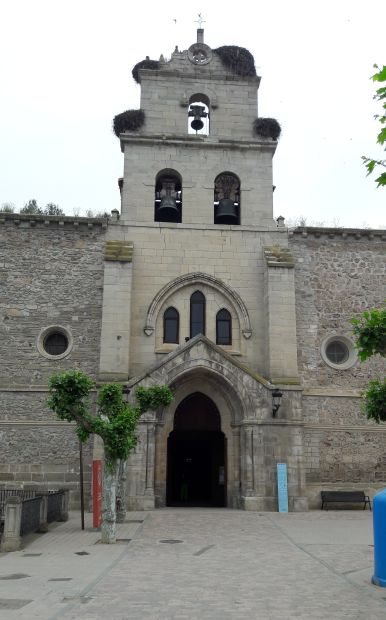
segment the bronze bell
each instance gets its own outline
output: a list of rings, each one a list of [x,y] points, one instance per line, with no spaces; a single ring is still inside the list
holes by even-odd
[[[238,224],[238,219],[237,206],[232,199],[228,198],[224,198],[219,201],[216,210],[216,214],[215,223],[224,224]]]
[[[196,132],[200,130],[205,126],[201,118],[207,118],[207,112],[205,112],[204,106],[194,105],[190,105],[189,115],[194,117],[191,123],[191,126]]]
[[[204,125],[203,121],[201,119],[198,115],[196,115],[191,123],[191,127],[196,131],[198,131],[202,129]]]
[[[168,194],[162,196],[161,201],[159,205],[156,210],[157,218],[158,221],[173,222],[178,221],[179,215],[179,211],[178,207],[176,203],[176,198]]]

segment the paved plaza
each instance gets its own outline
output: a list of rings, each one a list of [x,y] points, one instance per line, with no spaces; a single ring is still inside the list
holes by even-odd
[[[323,619],[384,620],[386,616],[386,589],[374,587],[370,582],[373,568],[372,521],[370,513],[357,510],[283,514],[246,512],[223,509],[164,509],[146,513],[127,513],[126,522],[118,527],[119,544],[109,546],[98,543],[100,534],[91,529],[91,515],[87,515],[86,531],[81,531],[79,513],[72,513],[68,523],[51,525],[48,534],[29,536],[22,551],[0,555],[0,620],[26,619],[55,620],[155,620],[256,619],[279,620],[295,618],[305,620]]]

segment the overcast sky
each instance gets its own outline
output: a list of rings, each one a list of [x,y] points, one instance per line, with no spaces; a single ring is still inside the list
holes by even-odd
[[[111,131],[112,117],[126,109],[139,107],[140,88],[131,77],[132,67],[147,56],[157,60],[162,52],[169,59],[175,45],[186,50],[196,39],[197,13],[201,11],[205,20],[205,42],[213,48],[223,45],[240,45],[253,53],[258,74],[262,76],[259,92],[259,115],[276,117],[284,128],[274,160],[274,216],[282,215],[288,220],[304,215],[308,224],[321,223],[345,226],[386,227],[386,188],[377,189],[372,177],[366,177],[361,154],[382,157],[383,152],[376,144],[377,124],[372,116],[379,110],[372,98],[375,88],[370,79],[374,63],[386,64],[385,24],[386,0],[325,0],[319,3],[304,0],[230,3],[212,1],[201,4],[186,2],[134,2],[118,0],[0,0],[0,203],[11,202],[18,208],[33,197],[43,206],[49,202],[57,203],[67,214],[108,211],[119,207],[118,177],[122,175],[123,159],[118,140]]]

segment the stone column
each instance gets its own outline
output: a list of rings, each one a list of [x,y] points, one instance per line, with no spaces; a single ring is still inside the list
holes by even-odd
[[[133,244],[125,241],[107,241],[105,248],[105,257],[103,295],[101,342],[99,376],[101,380],[112,381],[124,381],[128,379],[129,369],[130,335],[131,298],[132,282],[132,266]],[[114,228],[112,233],[118,235],[119,231]]]
[[[48,508],[48,498],[47,494],[43,493],[41,499],[40,508],[39,527],[38,532],[41,533],[46,533],[48,530],[47,514]]]
[[[241,470],[242,492],[242,504],[245,510],[253,510],[255,492],[254,487],[254,465],[253,442],[253,425],[244,425],[241,429]]]
[[[68,520],[69,516],[68,512],[69,508],[69,490],[67,489],[63,489],[62,494],[62,499],[61,512],[60,516],[57,520],[61,522],[64,522]]]
[[[20,549],[21,545],[21,538],[20,533],[22,510],[22,498],[19,496],[11,496],[6,499],[4,508],[5,516],[3,538],[1,544],[1,551],[5,552],[16,551]]]
[[[290,383],[299,384],[298,374],[296,328],[294,265],[293,257],[287,247],[274,246],[264,248],[266,263],[264,300],[265,306],[267,338],[268,372],[272,383],[286,384]]]
[[[154,482],[155,458],[155,435],[156,421],[154,413],[146,415],[146,449],[145,492],[145,496],[144,509],[154,509],[155,505]]]

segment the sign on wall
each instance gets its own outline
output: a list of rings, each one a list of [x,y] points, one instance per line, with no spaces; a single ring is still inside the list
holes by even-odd
[[[278,499],[278,511],[286,513],[288,512],[288,497],[287,474],[287,467],[286,463],[277,463],[277,477]]]

